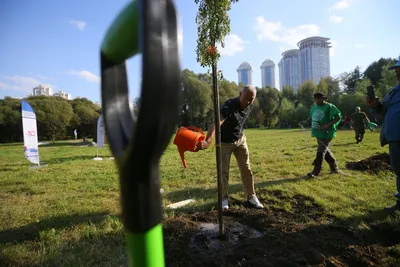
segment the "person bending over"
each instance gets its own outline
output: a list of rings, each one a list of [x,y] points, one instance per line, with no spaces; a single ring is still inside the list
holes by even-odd
[[[250,85],[242,87],[239,97],[229,99],[224,103],[220,111],[221,139],[222,194],[222,209],[229,209],[228,200],[228,187],[230,163],[232,154],[235,156],[240,173],[245,195],[249,204],[255,208],[261,209],[263,206],[257,198],[254,187],[254,177],[250,165],[249,149],[247,144],[246,137],[243,132],[243,127],[251,112],[257,91],[255,87]],[[213,123],[209,128],[205,141],[198,143],[198,149],[205,149],[209,147],[215,134],[215,126]]]

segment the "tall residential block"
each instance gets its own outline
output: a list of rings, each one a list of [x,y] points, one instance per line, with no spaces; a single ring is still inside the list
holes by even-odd
[[[299,69],[298,55],[299,51],[298,49],[292,49],[286,51],[282,53],[282,58],[278,64],[279,68],[280,86],[281,91],[285,86],[291,86],[294,92],[297,92],[300,86]]]
[[[39,96],[43,95],[48,96],[53,96],[53,89],[50,87],[46,85],[39,85],[33,88],[33,96]]]
[[[62,91],[57,91],[59,92],[54,93],[54,96],[58,96],[68,100],[72,100],[72,95],[66,92]]]
[[[307,81],[314,81],[315,84],[318,84],[321,78],[330,76],[330,55],[329,50],[331,47],[329,40],[329,38],[321,37],[310,37],[302,40],[298,42],[299,52],[299,62],[300,82],[301,84]]]
[[[279,69],[280,89],[282,90],[284,86],[291,86],[294,92],[298,91],[303,83],[307,81],[312,81],[316,84],[318,84],[322,78],[330,76],[330,55],[329,50],[331,46],[328,38],[315,36],[313,37],[306,38],[298,42],[299,49],[292,49],[282,53],[282,58],[278,65]]]
[[[261,80],[262,88],[269,86],[273,88],[275,88],[275,65],[273,61],[269,59],[266,59],[261,65],[260,67],[261,71]]]
[[[238,68],[237,70],[238,76],[238,84],[242,83],[245,85],[252,85],[253,81],[252,78],[253,70],[251,65],[247,62],[243,62]]]

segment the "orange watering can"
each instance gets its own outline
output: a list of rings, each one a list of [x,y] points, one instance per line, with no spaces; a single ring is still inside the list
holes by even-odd
[[[202,130],[194,126],[188,126],[186,127],[180,127],[174,139],[174,143],[177,147],[183,164],[185,168],[187,168],[187,164],[185,159],[184,158],[184,151],[198,152],[197,145],[200,142],[204,141],[204,140],[206,136]]]

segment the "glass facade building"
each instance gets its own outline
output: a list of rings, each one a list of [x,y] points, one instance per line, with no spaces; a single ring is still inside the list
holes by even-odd
[[[273,88],[275,88],[275,65],[273,61],[268,59],[266,59],[262,64],[260,67],[261,71],[261,80],[262,88],[269,86]]]
[[[252,78],[253,70],[251,65],[247,62],[243,62],[238,68],[237,70],[238,76],[238,84],[242,83],[245,85],[252,85],[253,81]]]

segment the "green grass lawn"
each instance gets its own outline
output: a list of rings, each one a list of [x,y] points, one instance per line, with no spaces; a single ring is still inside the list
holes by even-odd
[[[48,164],[47,168],[29,169],[29,163],[24,157],[22,144],[0,144],[0,266],[126,266],[126,257],[121,223],[119,217],[119,182],[114,160],[108,159],[112,154],[108,148],[99,149],[99,156],[104,157],[103,161],[92,160],[96,155],[96,147],[81,147],[71,141],[41,146],[39,150],[42,161]],[[353,131],[339,131],[337,138],[333,141],[331,149],[345,175],[329,175],[329,168],[325,162],[321,177],[313,179],[303,179],[304,175],[311,170],[317,147],[316,141],[310,137],[310,133],[299,130],[254,130],[245,130],[249,146],[251,166],[255,176],[256,191],[264,189],[260,195],[263,199],[274,199],[267,192],[273,190],[283,191],[289,197],[298,194],[307,196],[323,207],[326,213],[336,217],[335,223],[363,232],[371,230],[373,225],[378,223],[399,232],[400,214],[382,217],[379,212],[384,207],[394,202],[395,184],[394,175],[389,172],[376,175],[344,169],[347,161],[357,161],[378,153],[387,152],[387,147],[381,148],[379,144],[379,133],[367,131],[363,144],[356,146]],[[169,218],[183,213],[215,210],[217,200],[216,183],[215,152],[210,149],[195,153],[185,152],[188,168],[184,170],[176,146],[171,143],[161,161],[161,184],[165,191],[162,195],[163,205],[191,198],[197,200],[180,210],[164,210],[164,217]],[[239,174],[234,157],[232,157],[230,184],[230,193],[233,198],[242,200],[243,194]],[[274,205],[291,212],[290,202],[277,201]],[[396,251],[400,256],[400,245],[391,245],[387,250]],[[238,204],[232,204],[231,209],[244,209]]]

